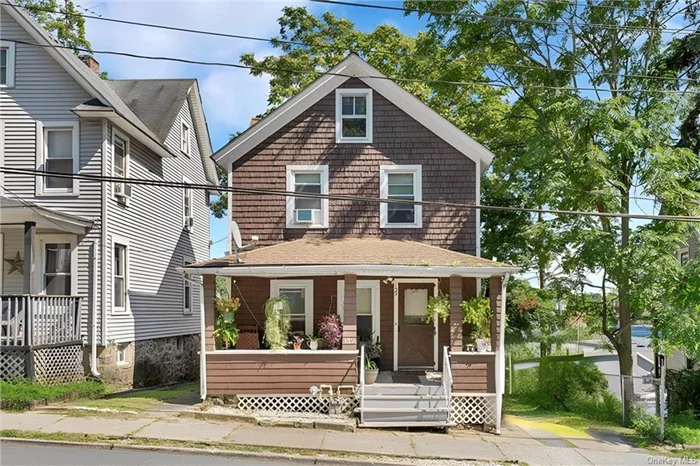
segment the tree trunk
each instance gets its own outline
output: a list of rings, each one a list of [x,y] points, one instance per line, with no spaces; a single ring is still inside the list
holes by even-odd
[[[623,378],[622,388],[624,392],[623,399],[623,426],[629,427],[634,397],[633,368],[631,333],[631,312],[629,299],[630,289],[630,274],[627,261],[627,250],[629,246],[630,230],[629,218],[621,218],[621,233],[620,254],[621,268],[619,288],[619,331],[617,337],[618,343],[617,348],[621,376],[628,376]],[[629,213],[629,186],[622,196],[621,205],[623,213]]]

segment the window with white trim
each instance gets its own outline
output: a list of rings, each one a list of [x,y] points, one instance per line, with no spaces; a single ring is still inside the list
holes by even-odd
[[[113,271],[113,288],[112,292],[113,296],[113,309],[116,311],[123,311],[126,309],[127,301],[127,279],[128,263],[127,246],[122,244],[114,243]]]
[[[287,196],[287,228],[328,228],[328,200],[319,198]],[[309,194],[328,194],[328,165],[320,166],[287,166],[286,176],[287,182],[286,191],[291,192]]]
[[[117,348],[116,361],[118,365],[128,364],[129,360],[128,355],[129,343],[119,344],[118,343]]]
[[[193,308],[192,285],[190,280],[183,277],[183,314],[191,314]],[[183,266],[188,266],[194,262],[190,259],[184,259]],[[188,277],[191,279],[192,277]]]
[[[38,151],[40,155],[38,163],[39,169],[44,171],[71,174],[77,173],[79,165],[79,123],[75,121],[55,121],[45,122],[37,122],[40,146]],[[78,188],[78,181],[72,178],[44,176],[37,179],[37,186],[40,188],[38,194],[77,194]]]
[[[43,289],[46,295],[70,296],[72,294],[71,279],[72,281],[71,265],[72,247],[71,243],[52,243],[44,243],[44,269],[43,274],[44,278]]]
[[[291,322],[290,332],[294,334],[303,335],[313,334],[313,280],[271,280],[270,284],[271,288],[270,293],[270,297],[285,297],[289,303]]]
[[[372,89],[342,89],[336,89],[336,142],[341,143],[372,143]]]
[[[112,135],[113,151],[113,177],[126,178],[128,175],[129,151],[129,140],[121,135],[121,134],[114,131]],[[127,203],[128,199],[130,196],[130,186],[122,182],[114,182],[113,186],[115,198],[122,203]]]
[[[191,187],[183,188],[183,222],[184,228],[188,230],[188,231],[192,229],[194,224],[193,205],[193,191]],[[186,178],[183,178],[183,183],[191,184],[190,180]]]
[[[0,41],[0,87],[13,87],[15,79],[15,43],[7,41]]]
[[[181,152],[189,156],[191,148],[191,130],[189,125],[183,120],[181,123]]]
[[[380,282],[377,280],[358,280],[356,283],[356,302],[357,324],[357,337],[358,341],[368,341],[372,339],[376,342],[380,334]],[[342,321],[344,314],[344,302],[345,284],[344,280],[338,280],[337,293],[338,313]]]
[[[388,165],[380,167],[380,198],[389,200],[412,201],[422,201],[422,170],[420,165]],[[380,228],[422,228],[422,205],[407,203],[380,203]]]

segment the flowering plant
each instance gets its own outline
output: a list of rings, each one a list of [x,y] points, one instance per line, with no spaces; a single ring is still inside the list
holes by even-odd
[[[333,350],[340,349],[342,341],[342,326],[338,314],[327,314],[322,317],[319,324],[319,334],[325,344],[325,348]]]
[[[234,321],[235,312],[240,308],[240,299],[237,297],[232,299],[227,298],[223,299],[219,298],[215,299],[215,313],[216,317],[214,334],[216,347],[220,349],[223,348],[228,349],[236,345],[239,335],[239,330]]]
[[[303,344],[304,340],[304,337],[299,335],[292,335],[291,345],[299,345]]]

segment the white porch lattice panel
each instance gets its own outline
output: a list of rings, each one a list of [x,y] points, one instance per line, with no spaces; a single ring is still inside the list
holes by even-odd
[[[307,412],[325,414],[329,414],[330,399],[327,397],[316,397],[308,395],[291,396],[271,395],[239,395],[237,398],[237,407],[242,410],[252,411],[265,410],[288,412]],[[352,412],[355,408],[357,404],[357,400],[353,397],[341,397],[339,400],[341,407],[341,412]]]
[[[496,424],[497,412],[496,402],[497,398],[495,394],[466,394],[452,393],[451,404],[450,418],[453,423],[460,424]]]
[[[47,347],[34,350],[34,359],[35,377],[38,382],[46,384],[52,384],[72,382],[84,379],[84,370],[82,365],[83,353],[81,345],[71,345],[67,346]]]
[[[0,380],[7,381],[25,377],[25,368],[26,354],[27,350],[10,350],[3,348],[0,351]]]

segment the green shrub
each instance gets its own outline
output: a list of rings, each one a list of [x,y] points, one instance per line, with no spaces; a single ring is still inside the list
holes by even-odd
[[[607,382],[602,374],[593,363],[587,361],[573,362],[552,361],[548,358],[542,358],[540,362],[538,386],[538,401],[541,406],[552,409],[561,409],[571,412],[577,403],[588,401],[599,401],[608,389]]]
[[[695,370],[685,369],[687,370],[677,371],[671,370],[667,371],[666,387],[668,391],[668,396],[669,412],[672,414],[679,414],[690,410],[695,412],[696,416],[700,416],[700,370]]]
[[[4,382],[0,381],[0,399],[3,409],[14,410],[22,410],[30,408],[34,402],[45,402],[58,401],[67,399],[88,398],[92,399],[101,397],[106,393],[106,387],[102,382],[93,380],[55,385],[42,385],[38,383],[24,380],[17,380],[10,382]]]
[[[692,411],[687,411],[676,415],[672,416],[665,427],[665,438],[673,443],[688,445],[700,445],[700,421]]]
[[[659,440],[660,436],[660,422],[657,417],[644,413],[642,413],[638,418],[633,421],[632,425],[638,435],[650,440],[655,441]]]

